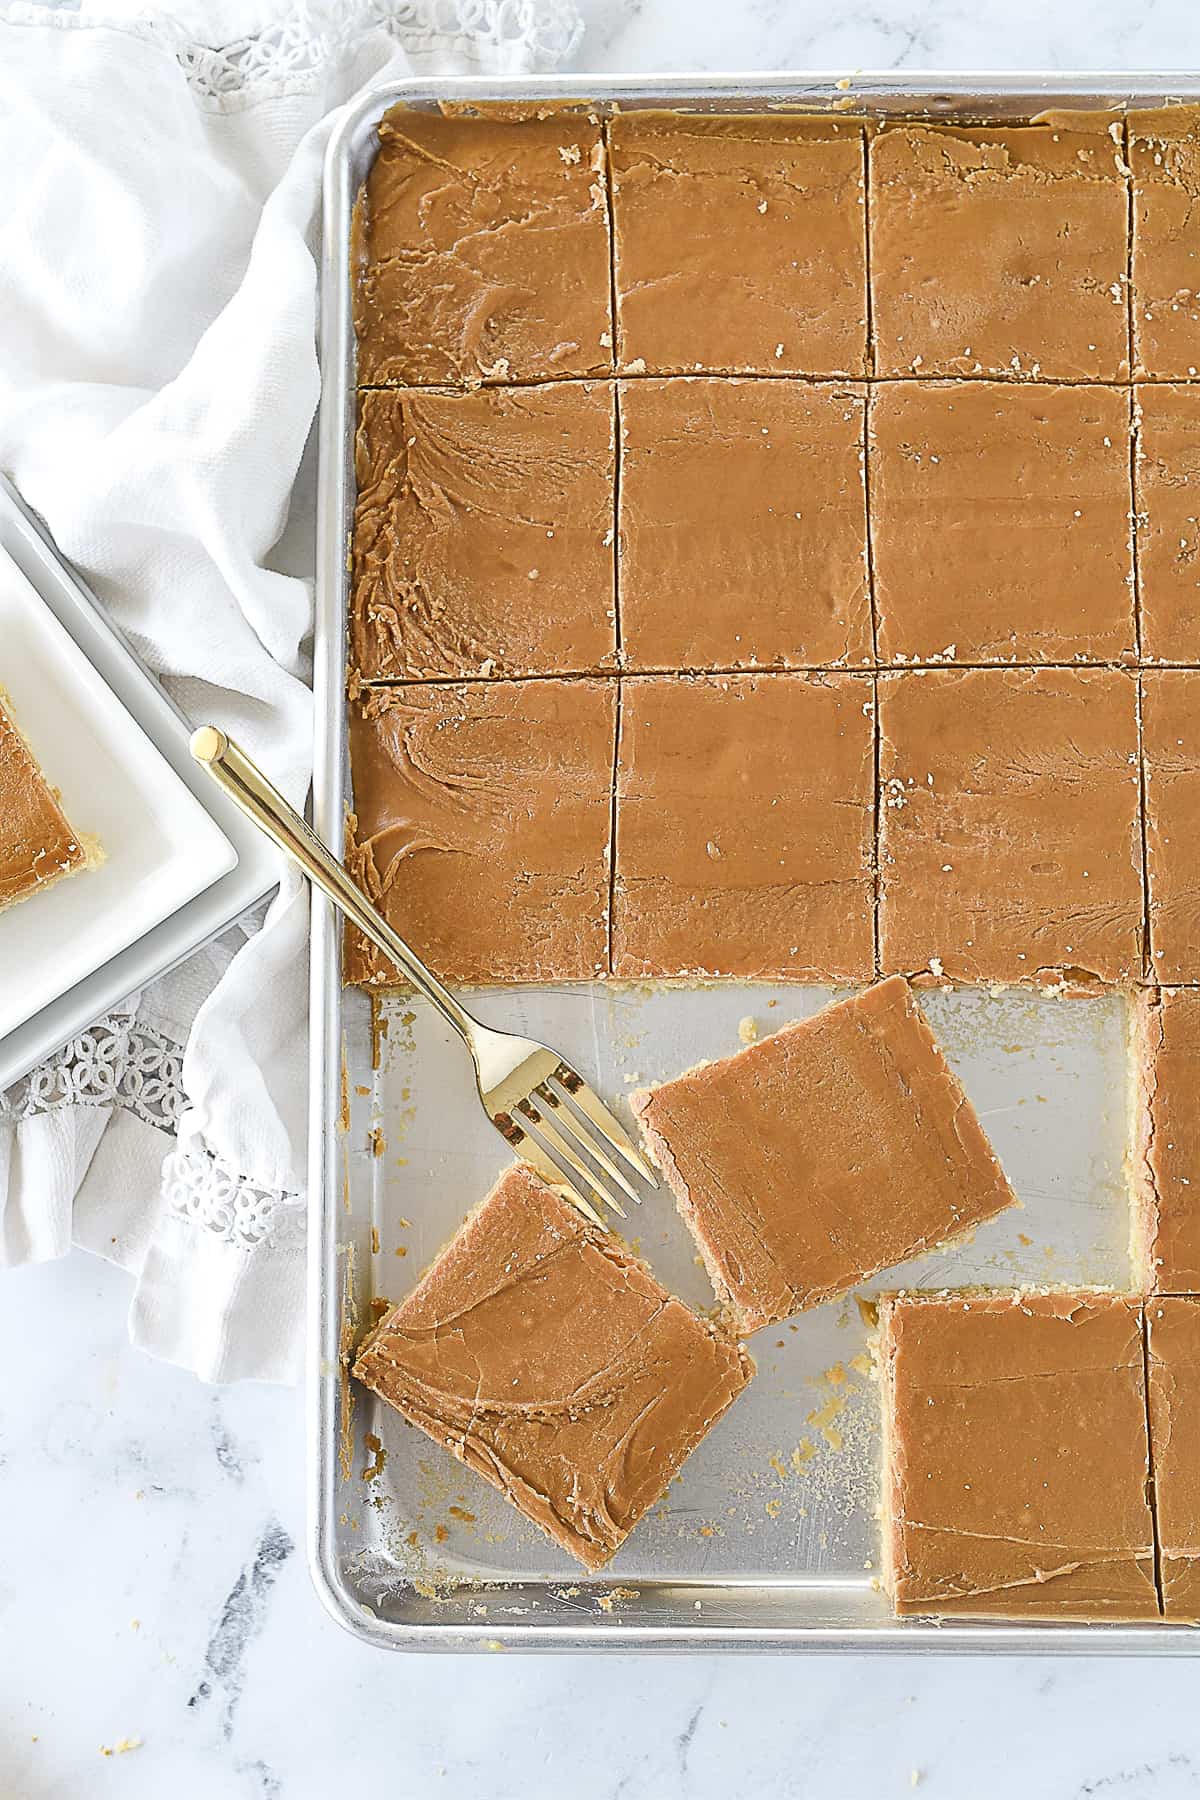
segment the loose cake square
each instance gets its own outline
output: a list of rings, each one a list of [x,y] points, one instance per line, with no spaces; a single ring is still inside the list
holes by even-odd
[[[489,389],[466,393],[390,390],[362,394],[356,448],[357,495],[352,546],[351,655],[359,673],[370,680],[600,672],[614,666],[616,651],[614,550],[615,414],[612,384],[564,382],[519,389]]]
[[[564,109],[521,119],[396,108],[379,124],[379,150],[355,206],[354,316],[358,340],[357,378],[361,385],[523,381],[612,371],[608,212],[600,125],[586,113]]]
[[[697,975],[803,980],[869,979],[873,960],[873,700],[869,676],[778,674],[701,677],[630,677],[622,685],[617,784],[612,972],[627,979]]]
[[[884,972],[930,971],[964,983],[1057,982],[1065,973],[1080,981],[1128,982],[1142,974],[1143,889],[1139,797],[1136,675],[1116,670],[985,669],[891,674],[880,677],[880,944]]]
[[[1149,1400],[1154,1493],[1160,1554],[1160,1572],[1164,1614],[1169,1621],[1200,1623],[1200,1297],[1157,1298],[1147,1302]]]
[[[520,1166],[508,1170],[406,1299],[386,1316],[359,1351],[353,1372],[381,1397],[501,1492],[515,1507],[591,1571],[603,1567],[748,1382],[754,1363],[740,1346],[671,1296],[615,1237],[588,1225],[573,1207]]]
[[[1141,1311],[1136,1299],[1111,1293],[1045,1291],[1007,1294],[957,1293],[897,1296],[881,1306],[879,1355],[884,1405],[884,1584],[896,1613],[1053,1620],[1139,1620],[1159,1617],[1155,1573]]]
[[[633,111],[612,120],[609,137],[614,216],[618,367],[626,372],[860,376],[867,372],[866,248],[863,129],[853,120]]]
[[[893,977],[735,1054],[631,1097],[649,1153],[664,1173],[720,1297],[745,1333],[830,1299],[886,1269],[973,1229],[1015,1201],[1012,1191],[957,1077],[951,1072],[906,982]]]
[[[1130,366],[1127,299],[1128,197],[1119,144],[1102,118],[1083,115],[1018,126],[960,126],[908,123],[885,127],[869,144],[872,315],[877,374],[1114,381],[1127,378]]]
[[[872,549],[881,659],[896,662],[1057,662],[1132,659],[1135,647],[1128,393],[1108,386],[957,382],[899,382],[875,386],[868,406]]]
[[[587,980],[606,972],[611,786],[615,730],[615,684],[581,680],[402,685],[364,690],[350,702],[350,744],[354,805],[348,832],[347,864],[358,883],[415,951],[445,980],[477,984]],[[346,978],[378,985],[399,980],[395,970],[351,929],[347,937]]]

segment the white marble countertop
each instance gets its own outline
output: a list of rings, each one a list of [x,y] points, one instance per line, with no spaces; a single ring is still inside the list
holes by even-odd
[[[301,1396],[262,1387],[215,1391],[133,1352],[125,1342],[125,1277],[79,1254],[66,1262],[6,1275],[0,1312],[0,1759],[1,1800],[322,1800],[336,1792],[377,1792],[395,1800],[543,1800],[682,1800],[868,1800],[917,1792],[936,1800],[1174,1799],[1200,1790],[1200,1665],[1190,1661],[939,1658],[690,1659],[398,1658],[363,1649],[325,1618],[304,1566]],[[577,66],[611,72],[698,68],[1181,68],[1200,65],[1195,0],[1007,0],[844,0],[840,8],[772,0],[581,0],[589,31]]]
[[[303,1549],[301,1396],[254,1385],[216,1391],[142,1356],[124,1341],[125,1276],[78,1252],[70,1261],[6,1274],[0,1321],[0,1521],[0,1795],[10,1800],[324,1800],[346,1792],[409,1800],[898,1800],[914,1791],[935,1800],[1182,1800],[1200,1787],[1196,1662],[992,1658],[396,1656],[362,1647],[324,1616],[308,1578]],[[139,1748],[106,1757],[102,1749],[140,1738]]]

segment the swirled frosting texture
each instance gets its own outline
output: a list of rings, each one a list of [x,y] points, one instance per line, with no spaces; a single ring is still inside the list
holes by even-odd
[[[584,114],[565,111],[517,120],[395,109],[379,125],[380,144],[356,208],[354,309],[360,384],[472,384],[604,373],[612,370],[608,221],[600,128]]]
[[[616,657],[614,550],[615,414],[612,384],[565,382],[529,388],[456,393],[413,390],[375,391],[361,395],[356,450],[357,498],[354,520],[351,649],[358,671],[368,679],[584,673],[612,668]]]
[[[571,1206],[520,1166],[508,1170],[409,1297],[387,1316],[359,1353],[354,1372],[400,1412],[496,1487],[515,1507],[591,1570],[606,1563],[751,1377],[754,1364],[742,1348],[668,1294],[641,1263],[613,1237],[588,1225]]]
[[[411,685],[366,690],[351,703],[350,742],[356,808],[350,826],[346,861],[359,884],[411,946],[445,980],[477,984],[590,979],[607,971],[608,868],[616,699],[612,682],[582,680]],[[380,983],[396,979],[395,971],[351,931],[347,947],[347,979]]]

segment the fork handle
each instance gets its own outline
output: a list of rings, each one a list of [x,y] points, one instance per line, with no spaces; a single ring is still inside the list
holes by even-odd
[[[379,913],[304,819],[276,789],[250,758],[220,729],[211,725],[198,728],[190,739],[191,752],[230,797],[362,933],[402,969],[412,983],[470,1045],[474,1020]]]

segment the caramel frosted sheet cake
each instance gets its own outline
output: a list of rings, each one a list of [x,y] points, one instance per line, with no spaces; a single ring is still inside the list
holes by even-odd
[[[862,991],[745,1052],[636,1095],[635,1110],[691,1227],[730,1328],[774,1323],[995,1216],[1014,1196],[905,981],[1129,997],[1131,1285],[1153,1298],[1082,1293],[897,1298],[884,1312],[890,1596],[897,1610],[1113,1620],[1191,1616],[1198,1543],[1187,1429],[1200,1272],[1198,1086],[1200,718],[1200,259],[1191,225],[1200,166],[1200,120],[1190,107],[995,122],[601,111],[566,105],[529,111],[393,111],[355,211],[353,276],[358,398],[348,646],[352,802],[347,859],[365,889],[443,977],[457,983],[795,981]],[[515,1188],[502,1187],[362,1356],[364,1378],[500,1485],[585,1562],[608,1555],[644,1505],[629,1489],[607,1523],[571,1511],[544,1469],[533,1417],[467,1430],[406,1325],[407,1308],[450,1302]],[[650,1277],[543,1199],[538,1233],[565,1233],[580,1267],[648,1300]],[[346,977],[379,989],[396,975],[350,934]],[[544,1365],[532,1324],[510,1375]],[[708,1401],[678,1435],[678,1461],[703,1431]],[[723,1360],[717,1387],[731,1399],[740,1379]]]
[[[14,719],[8,695],[0,687],[0,911],[43,891],[60,880],[102,860],[99,846],[85,841],[73,830]]]
[[[621,481],[618,504],[623,665],[629,671],[753,667],[788,669],[871,666],[872,650],[863,441],[865,390],[861,385],[701,378],[625,380],[619,387]]]
[[[901,123],[879,131],[870,148],[871,286],[876,375],[967,376],[1093,381],[1121,380],[1129,375],[1129,179],[1124,170],[1122,125],[1111,117],[1065,114],[1022,126]]]
[[[858,123],[833,118],[708,116],[648,111],[616,117],[607,130],[612,188],[618,365],[624,372],[860,376],[868,371],[864,135]]]
[[[537,112],[393,111],[355,211],[354,266],[359,394],[349,645],[352,684],[518,681],[536,738],[553,681],[585,677],[611,692],[609,877],[597,974],[642,978],[733,975],[831,981],[921,971],[972,984],[1200,982],[1188,839],[1188,679],[1200,662],[1200,578],[1196,574],[1194,289],[1188,210],[1200,144],[1195,111],[1056,115],[995,126],[831,116],[595,112],[570,104]],[[440,968],[456,980],[561,979],[532,933],[514,957],[500,906],[489,946]],[[355,732],[354,773],[396,814],[426,816],[434,794]],[[446,854],[437,836],[412,847],[389,884],[399,919],[441,880],[427,865]],[[505,792],[527,772],[515,728],[494,774]],[[803,680],[863,675],[862,690]]]
[[[895,381],[876,384],[871,396],[869,449],[872,459],[872,558],[881,660],[896,663],[1052,663],[1133,661],[1136,633],[1129,507],[1129,396],[1119,387],[966,381]]]
[[[1138,755],[1137,679],[1121,670],[990,670],[934,670],[915,677],[883,676],[879,682],[879,916],[881,961],[889,972],[931,969],[957,981],[1054,984],[1066,973],[1086,982],[1133,983],[1143,974],[1144,908]]]

